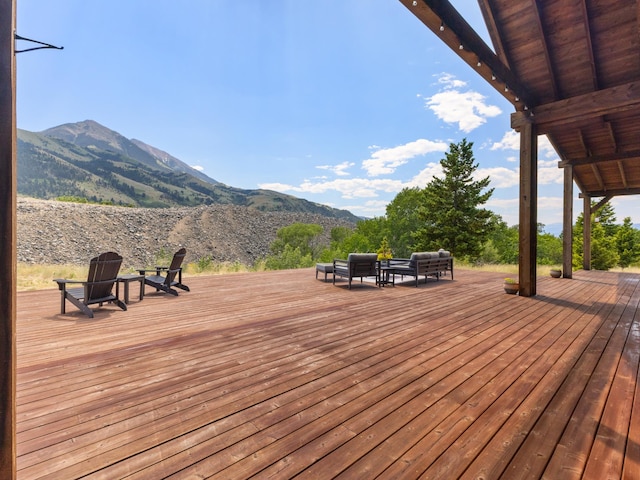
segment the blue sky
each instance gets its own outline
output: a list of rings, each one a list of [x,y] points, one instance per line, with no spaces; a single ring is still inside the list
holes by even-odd
[[[450,144],[466,138],[473,142],[479,177],[490,176],[495,192],[487,206],[511,225],[518,223],[518,135],[509,128],[513,107],[447,47],[397,0],[320,0],[312,3],[289,0],[102,0],[18,0],[18,34],[64,47],[63,51],[47,50],[18,54],[17,127],[35,132],[61,124],[92,119],[130,138],[136,138],[173,155],[225,184],[246,189],[268,188],[370,217],[384,214],[386,206],[403,187],[423,187],[440,171],[439,162]],[[539,140],[539,221],[549,226],[562,222],[562,170],[557,167],[558,157],[543,136]],[[476,0],[453,0],[453,4],[489,43]],[[627,215],[640,224],[636,197],[612,199],[619,223]],[[582,204],[575,186],[574,217],[581,212]]]

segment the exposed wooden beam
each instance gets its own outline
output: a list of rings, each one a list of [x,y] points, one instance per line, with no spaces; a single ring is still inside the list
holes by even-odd
[[[613,197],[615,196],[636,195],[640,195],[640,187],[631,187],[633,188],[619,189],[615,189],[596,191],[590,191],[588,195],[590,197],[604,197],[609,196]],[[578,196],[583,199],[585,195],[582,193]]]
[[[540,11],[536,0],[529,0],[530,8],[535,11],[536,27],[538,29],[542,44],[541,52],[543,53],[547,69],[547,73],[553,92],[553,98],[557,100],[560,96],[555,73],[550,54],[550,50],[548,46],[547,34],[543,26]]]
[[[618,147],[616,137],[611,121],[605,121],[605,124],[611,140],[612,144],[612,151],[617,153],[618,149]]]
[[[538,127],[541,134],[554,126],[568,125],[582,120],[612,113],[618,113],[638,108],[640,104],[640,82],[634,81],[625,84],[597,91],[534,107],[527,112],[519,111],[512,114],[511,119],[511,127],[518,130],[526,124],[527,119]]]
[[[587,49],[589,57],[589,62],[591,67],[593,87],[593,90],[596,91],[600,89],[596,66],[593,49],[592,38],[589,15],[587,7],[585,0],[581,0],[580,5],[583,18],[583,24],[585,28],[585,39],[584,39],[587,44]]]
[[[0,0],[0,300],[0,479],[16,479],[16,296],[16,279],[17,275],[16,256],[17,233],[16,202],[17,181],[16,168],[16,118],[15,105],[16,79],[15,44],[14,37],[16,21],[16,0]]]
[[[609,201],[613,198],[613,195],[607,195],[596,204],[590,207],[590,213],[592,214],[596,214],[599,209],[601,208]]]
[[[628,183],[626,173],[624,167],[624,165],[622,161],[618,161],[617,163],[623,185],[626,188],[628,188]]]
[[[468,64],[506,99],[518,109],[524,108],[538,103],[521,83],[517,77],[498,57],[451,4],[448,0],[398,0],[410,11],[453,51]]]
[[[582,130],[579,129],[577,133],[578,137],[578,139],[582,147],[586,157],[590,157],[591,156],[591,152],[587,145],[583,135]]]
[[[602,177],[596,164],[592,163],[591,168],[598,183],[601,190],[605,190],[604,183]]]
[[[640,150],[636,150],[632,151],[614,153],[607,155],[598,155],[576,158],[569,158],[559,162],[559,167],[563,167],[570,164],[575,166],[596,163],[602,163],[612,161],[617,161],[635,158],[640,158]]]
[[[496,55],[507,68],[511,68],[511,64],[502,42],[503,34],[495,19],[495,11],[491,4],[488,0],[478,0],[478,3],[490,36]]]

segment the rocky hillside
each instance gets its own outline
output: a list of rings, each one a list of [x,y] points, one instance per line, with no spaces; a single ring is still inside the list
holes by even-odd
[[[35,264],[68,264],[87,265],[89,259],[105,251],[115,251],[123,256],[123,267],[142,267],[155,265],[155,260],[160,252],[171,254],[181,246],[187,247],[187,262],[194,262],[209,255],[214,262],[238,262],[249,265],[266,255],[278,229],[296,222],[321,224],[324,228],[324,238],[328,245],[331,229],[336,226],[354,227],[354,223],[309,213],[265,212],[242,206],[216,205],[160,209],[132,208],[70,203],[19,197],[17,206],[18,232],[18,261]]]

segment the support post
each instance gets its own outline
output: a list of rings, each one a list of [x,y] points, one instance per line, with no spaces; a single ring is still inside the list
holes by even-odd
[[[563,211],[563,278],[572,278],[572,272],[573,268],[572,264],[573,256],[573,165],[568,165],[563,168],[564,178]]]
[[[16,0],[0,0],[0,299],[0,468],[0,479],[16,479],[16,473],[16,303],[16,224],[16,152],[15,101],[16,82],[15,67],[15,45],[14,36],[16,24]]]
[[[591,270],[591,217],[592,213],[591,204],[591,197],[585,194],[583,197],[583,270]]]
[[[536,295],[537,235],[537,127],[528,120],[521,129],[520,134],[520,191],[519,214],[519,282],[520,288],[519,295],[528,297]]]

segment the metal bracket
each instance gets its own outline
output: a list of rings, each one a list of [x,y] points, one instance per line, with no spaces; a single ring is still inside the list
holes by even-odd
[[[61,50],[65,47],[60,47],[56,46],[46,43],[20,36],[16,33],[14,33],[15,40],[22,40],[35,43],[41,45],[41,46],[34,47],[20,50],[15,50],[15,53],[19,53],[37,50],[42,49],[56,49]]]

